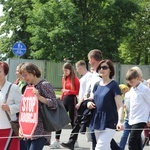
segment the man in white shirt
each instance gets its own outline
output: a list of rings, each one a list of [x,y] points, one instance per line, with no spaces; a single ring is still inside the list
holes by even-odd
[[[88,91],[89,86],[91,81],[92,73],[87,70],[86,66],[86,62],[83,60],[81,60],[79,61],[74,65],[76,65],[76,69],[78,73],[78,74],[82,76],[79,81],[80,81],[80,85],[79,94],[78,96],[79,102],[76,106],[78,109],[82,101],[84,95],[86,91],[87,89]]]

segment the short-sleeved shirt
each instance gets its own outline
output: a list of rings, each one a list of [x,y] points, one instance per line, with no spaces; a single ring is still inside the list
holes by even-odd
[[[121,95],[121,92],[118,83],[114,80],[111,81],[111,82],[104,86],[102,86],[99,84],[96,90],[94,86],[93,92],[94,94],[94,102],[96,106],[96,108],[94,110],[93,115],[90,126],[92,129],[93,130],[104,130],[106,128],[116,129],[116,127],[118,120],[118,116],[117,107],[115,101],[115,96],[117,95]]]

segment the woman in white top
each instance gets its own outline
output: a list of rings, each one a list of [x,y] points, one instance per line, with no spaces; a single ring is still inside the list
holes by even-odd
[[[20,112],[19,111],[21,97],[21,93],[19,88],[18,85],[13,84],[10,89],[9,96],[8,94],[7,102],[4,101],[6,101],[5,96],[6,98],[6,94],[11,83],[6,80],[6,75],[8,74],[9,68],[8,64],[5,62],[0,62],[0,150],[19,150],[19,143],[20,143],[18,139],[16,138],[11,138],[13,135],[13,130],[11,129],[11,125],[6,115],[6,112],[4,111],[8,111],[9,114],[12,121],[13,119],[13,121],[17,120],[16,113]],[[3,137],[5,138],[2,138]]]

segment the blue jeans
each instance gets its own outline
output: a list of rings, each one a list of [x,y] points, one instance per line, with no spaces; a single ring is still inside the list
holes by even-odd
[[[21,139],[20,142],[20,150],[26,150],[27,146],[26,145],[26,141],[23,139]]]
[[[28,150],[42,150],[47,140],[45,137],[43,137],[33,140],[28,140],[26,141],[27,149]]]
[[[120,141],[119,145],[121,149],[122,150],[126,149],[125,148],[126,143],[129,135],[131,131],[131,129],[130,131],[131,127],[128,123],[128,120],[124,120],[124,130]]]

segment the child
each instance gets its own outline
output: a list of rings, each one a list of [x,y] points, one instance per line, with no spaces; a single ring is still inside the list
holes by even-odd
[[[123,95],[124,93],[124,105],[125,111],[124,124],[124,128],[121,138],[119,145],[121,149],[122,150],[126,149],[125,148],[128,137],[129,136],[131,127],[128,122],[129,120],[130,104],[130,93],[129,88],[130,90],[130,85],[128,84],[126,85],[123,84],[119,85],[119,86],[122,92]]]
[[[140,150],[142,149],[141,142],[141,134],[146,124],[149,126],[150,124],[150,89],[146,86],[141,83],[141,78],[137,70],[131,68],[131,69],[127,71],[126,78],[127,82],[131,85],[130,94],[130,110],[129,119],[129,123],[131,126],[131,131],[129,139],[129,150]]]

